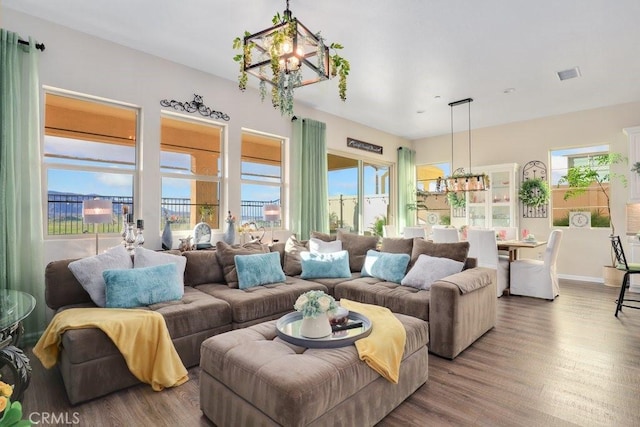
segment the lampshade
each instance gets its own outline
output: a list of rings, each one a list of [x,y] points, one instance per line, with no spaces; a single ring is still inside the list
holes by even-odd
[[[83,200],[83,221],[88,224],[99,224],[110,223],[112,220],[112,200],[101,200],[97,199],[95,200]]]
[[[281,209],[280,205],[272,204],[265,204],[263,207],[263,217],[265,221],[274,222],[280,220],[281,214]]]

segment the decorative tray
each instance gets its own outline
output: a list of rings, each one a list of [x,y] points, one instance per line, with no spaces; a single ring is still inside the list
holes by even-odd
[[[300,334],[300,328],[302,321],[302,314],[298,312],[289,313],[280,318],[276,323],[276,331],[278,336],[282,339],[292,344],[309,348],[333,348],[347,346],[352,344],[357,340],[366,337],[371,333],[372,325],[369,319],[365,316],[356,312],[350,311],[348,317],[348,321],[347,325],[362,322],[362,326],[354,328],[334,332],[328,336],[320,338],[306,338]]]

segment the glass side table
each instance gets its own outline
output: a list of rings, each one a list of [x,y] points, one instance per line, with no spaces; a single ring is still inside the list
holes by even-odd
[[[11,398],[12,401],[21,400],[24,392],[28,386],[31,378],[31,369],[30,362],[28,358],[21,349],[17,347],[24,331],[23,329],[22,322],[33,310],[36,304],[35,298],[31,295],[22,291],[8,290],[0,290],[0,369],[5,370],[5,368],[9,369],[13,378],[14,384],[14,389]],[[5,378],[3,376],[2,381],[9,383]]]

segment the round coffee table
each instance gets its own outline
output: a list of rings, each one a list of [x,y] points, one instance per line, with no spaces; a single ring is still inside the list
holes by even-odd
[[[31,376],[31,368],[29,359],[17,345],[24,331],[22,322],[34,309],[36,302],[35,298],[31,295],[22,291],[8,290],[0,290],[0,369],[8,368],[11,372],[13,379],[15,383],[13,393],[11,397],[12,401],[21,400],[24,392],[29,384]]]

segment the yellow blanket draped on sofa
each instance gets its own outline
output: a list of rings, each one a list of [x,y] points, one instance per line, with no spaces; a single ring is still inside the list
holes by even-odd
[[[372,322],[372,330],[370,335],[356,341],[355,345],[361,359],[382,376],[393,383],[398,384],[400,365],[404,351],[406,339],[406,331],[401,323],[390,310],[384,307],[351,301],[344,298],[340,300],[340,306],[366,316]]]
[[[166,387],[179,386],[188,380],[188,373],[175,349],[163,318],[161,314],[149,310],[105,308],[72,308],[56,314],[35,346],[33,352],[47,369],[55,365],[57,361],[63,333],[69,329],[99,328],[111,339],[122,354],[130,371],[141,381],[151,385],[154,391],[159,391]]]

